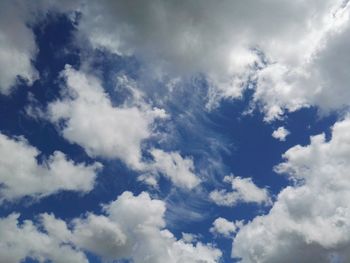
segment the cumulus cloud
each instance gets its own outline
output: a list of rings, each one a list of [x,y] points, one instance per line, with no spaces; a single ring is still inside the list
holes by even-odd
[[[228,191],[224,189],[219,190],[215,190],[210,193],[210,199],[218,205],[223,206],[233,206],[240,202],[252,203],[265,204],[269,204],[271,201],[268,192],[266,188],[260,188],[254,184],[251,178],[247,178],[237,177],[232,175],[230,176],[224,176],[224,183],[230,183],[233,191]]]
[[[64,263],[68,262],[81,263],[89,263],[86,257],[83,253],[76,250],[71,246],[62,242],[57,238],[41,231],[39,229],[32,221],[27,220],[22,223],[19,222],[19,214],[13,214],[0,219],[0,258],[1,262],[13,263],[17,263],[29,258],[42,262],[49,260],[56,263]]]
[[[30,145],[24,137],[11,138],[0,133],[0,190],[0,201],[6,200],[10,201],[18,199],[25,196],[39,198],[53,194],[63,190],[85,192],[89,192],[93,188],[96,176],[102,165],[96,162],[90,165],[82,163],[75,163],[67,158],[62,152],[56,151],[47,159],[40,163],[36,159],[40,153],[38,149]]]
[[[159,149],[152,149],[150,152],[155,161],[149,163],[149,170],[154,171],[152,175],[144,178],[147,180],[153,178],[155,173],[162,173],[167,177],[176,185],[184,188],[191,189],[195,187],[200,183],[200,179],[194,174],[194,165],[192,159],[188,158],[184,158],[177,152],[165,152]]]
[[[64,95],[63,99],[58,100],[49,104],[48,108],[50,120],[57,124],[57,128],[68,141],[81,145],[91,157],[99,156],[112,159],[119,158],[132,167],[137,168],[141,168],[141,144],[143,140],[149,138],[152,134],[151,126],[157,118],[163,118],[166,116],[164,111],[156,108],[152,109],[147,107],[143,108],[135,106],[128,106],[114,107],[108,95],[104,90],[99,80],[93,76],[77,71],[69,66],[66,67],[62,74],[66,81],[66,89],[63,90]],[[60,125],[63,120],[64,124]]]
[[[274,168],[277,172],[286,174],[295,182],[295,186],[289,186],[281,191],[269,214],[257,217],[251,222],[246,225],[238,232],[233,245],[233,256],[243,258],[243,263],[257,262],[348,262],[350,258],[349,250],[350,246],[350,225],[349,221],[350,209],[349,205],[350,195],[349,189],[350,181],[348,175],[350,160],[350,119],[348,118],[333,125],[332,138],[327,142],[324,134],[313,136],[309,145],[305,146],[298,145],[288,150],[284,155],[285,161]]]
[[[106,0],[97,2],[87,0],[81,9],[82,17],[79,26],[79,32],[87,37],[95,48],[103,48],[120,55],[134,55],[155,71],[156,77],[163,73],[182,76],[200,73],[204,73],[213,88],[209,94],[209,105],[214,105],[216,100],[222,98],[239,98],[252,79],[256,83],[253,101],[260,105],[266,115],[265,120],[269,121],[282,117],[285,111],[292,111],[311,105],[319,105],[323,110],[335,109],[349,104],[349,93],[347,87],[349,80],[345,69],[347,65],[348,57],[349,14],[348,1],[339,0],[311,1],[255,1],[251,3],[232,1],[220,1],[220,3],[205,0],[195,4],[185,1],[135,1],[131,4],[127,1],[110,1]]]
[[[0,69],[1,67],[0,76],[0,93],[8,95],[16,82],[19,75],[30,83],[37,78],[37,73],[32,64],[32,61],[37,53],[37,49],[33,32],[26,24],[31,19],[25,6],[18,1],[9,1],[5,0],[0,2]]]
[[[206,0],[195,4],[184,1],[169,2],[165,1],[135,1],[131,4],[127,1],[102,1],[78,0],[76,1],[64,1],[60,5],[49,2],[38,1],[34,4],[21,1],[2,1],[0,56],[3,64],[0,79],[1,93],[8,94],[15,83],[18,75],[32,82],[37,74],[31,63],[37,52],[33,33],[27,26],[34,18],[33,14],[44,13],[48,10],[63,12],[74,10],[81,12],[82,16],[78,28],[79,34],[86,36],[90,41],[93,47],[106,49],[114,53],[125,56],[134,55],[142,61],[155,77],[165,74],[176,76],[186,76],[204,72],[211,87],[208,105],[214,105],[219,98],[239,98],[252,80],[256,83],[253,101],[260,105],[266,115],[267,122],[282,117],[285,111],[292,111],[311,105],[318,105],[324,110],[338,109],[349,105],[350,94],[346,86],[350,79],[345,69],[348,61],[349,17],[348,1],[341,0],[307,1],[257,1],[253,3],[225,1],[215,3]]]
[[[129,192],[124,192],[117,200],[104,207],[107,216],[101,217],[97,221],[95,215],[90,215],[85,219],[75,220],[73,234],[77,244],[81,244],[88,243],[88,247],[82,246],[108,259],[119,259],[123,258],[132,259],[134,263],[177,262],[217,262],[222,253],[209,245],[205,245],[201,243],[192,244],[186,243],[182,240],[176,240],[172,233],[165,228],[164,214],[166,210],[165,203],[159,200],[152,200],[147,193],[141,193],[138,197]],[[91,237],[97,237],[100,242],[91,242]],[[109,231],[109,225],[113,226],[114,232]],[[91,233],[91,229],[96,231]]]
[[[122,76],[118,76],[118,85],[128,89],[132,94],[133,99],[125,101],[123,105],[117,107],[113,106],[111,101],[98,79],[81,71],[78,71],[67,65],[61,75],[65,78],[66,86],[62,91],[63,98],[49,104],[48,109],[49,118],[68,141],[81,145],[92,158],[97,156],[112,159],[120,159],[133,169],[145,173],[139,178],[152,186],[157,185],[157,175],[161,174],[168,178],[177,186],[190,189],[198,185],[200,180],[194,173],[194,167],[192,159],[183,157],[177,152],[165,152],[159,149],[151,149],[150,153],[154,160],[147,162],[142,160],[142,142],[154,135],[153,128],[157,119],[163,119],[168,117],[164,110],[157,108],[153,108],[142,100],[143,94],[137,89],[136,84]]]
[[[277,130],[273,131],[272,136],[272,137],[281,141],[285,141],[287,136],[291,133],[286,129],[286,128],[282,126],[283,127],[279,127]]]
[[[78,2],[63,0],[58,4],[51,1],[43,1],[41,0],[33,2],[21,0],[14,1],[8,0],[3,0],[0,4],[0,85],[0,93],[6,95],[10,94],[17,84],[18,77],[22,78],[30,85],[40,76],[32,63],[38,52],[38,48],[36,44],[35,37],[31,27],[47,14],[50,11],[67,13],[74,10],[78,7]]]
[[[347,84],[349,80],[348,75],[344,70],[349,60],[347,46],[346,44],[349,38],[349,6],[348,1],[334,1],[322,12],[316,9],[316,15],[311,18],[308,27],[310,32],[298,41],[310,47],[295,53],[297,58],[299,53],[303,55],[296,63],[282,62],[277,60],[261,70],[256,74],[257,82],[257,89],[254,95],[254,100],[262,102],[266,116],[265,120],[270,121],[274,119],[281,118],[285,110],[294,111],[302,107],[307,107],[311,105],[319,106],[321,110],[326,111],[340,109],[349,105],[348,101],[349,95]],[[317,27],[316,20],[320,20]]]
[[[213,225],[210,229],[210,232],[214,234],[215,235],[221,235],[225,237],[232,237],[236,232],[243,224],[243,222],[241,221],[232,222],[227,220],[227,219],[220,217],[216,219],[215,219],[213,223]]]
[[[32,221],[26,221],[22,225],[18,225],[18,215],[11,215],[0,220],[0,233],[5,233],[0,236],[0,259],[7,262],[18,262],[26,257],[30,257],[42,260],[52,260],[56,262],[87,262],[86,257],[81,251],[87,251],[95,254],[106,260],[129,259],[136,263],[159,263],[168,262],[172,263],[181,262],[196,263],[200,262],[211,263],[219,262],[222,253],[211,245],[198,242],[191,244],[181,239],[177,240],[165,227],[164,215],[166,208],[164,201],[151,199],[149,195],[144,192],[135,197],[131,192],[125,192],[113,202],[104,206],[104,215],[87,214],[86,216],[74,219],[70,224],[70,229],[66,222],[56,218],[52,215],[44,214],[40,215],[40,226],[44,229],[45,233],[39,231]]]

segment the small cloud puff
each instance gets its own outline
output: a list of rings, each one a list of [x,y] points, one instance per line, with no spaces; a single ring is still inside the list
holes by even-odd
[[[233,191],[230,192],[224,189],[212,191],[209,196],[212,201],[218,205],[223,206],[234,206],[241,202],[244,203],[270,204],[271,202],[267,188],[261,188],[254,184],[251,178],[245,178],[232,176],[224,176],[224,183],[230,183]]]
[[[243,221],[238,221],[232,222],[227,220],[227,219],[220,217],[219,217],[213,222],[213,226],[210,228],[210,232],[213,234],[218,236],[221,235],[225,237],[230,237],[238,231],[238,229],[242,227],[243,225]]]
[[[272,137],[281,141],[285,141],[287,136],[290,134],[290,130],[289,132],[285,127],[282,126],[277,129],[278,130],[273,131],[272,136]]]

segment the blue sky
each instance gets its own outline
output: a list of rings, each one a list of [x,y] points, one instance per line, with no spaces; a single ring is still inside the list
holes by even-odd
[[[3,70],[0,78],[0,262],[131,262],[140,263],[171,262],[206,263],[225,262],[348,262],[350,242],[349,172],[350,138],[348,71],[349,10],[347,1],[316,1],[281,4],[277,1],[249,3],[225,1],[216,5],[210,2],[140,1],[80,1],[4,2],[0,4],[0,66]],[[274,12],[283,15],[271,17]]]

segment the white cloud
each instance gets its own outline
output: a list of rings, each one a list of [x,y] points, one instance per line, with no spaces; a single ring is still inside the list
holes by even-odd
[[[165,152],[162,150],[156,149],[152,149],[150,152],[154,159],[154,161],[148,165],[151,171],[154,170],[153,174],[158,172],[163,174],[167,177],[176,185],[184,188],[191,189],[195,187],[200,183],[200,179],[194,174],[194,165],[192,159],[187,158],[183,158],[178,152]]]
[[[5,0],[0,2],[0,84],[0,93],[8,95],[11,91],[11,88],[16,84],[16,80],[18,75],[30,82],[36,79],[37,73],[32,65],[31,61],[35,56],[37,52],[37,48],[32,30],[25,24],[29,22],[29,16],[28,11],[23,4],[19,3],[19,1],[9,1]]]
[[[62,1],[58,4],[51,1],[31,1],[19,0],[15,1],[7,0],[0,1],[0,89],[0,93],[6,95],[10,94],[13,89],[16,85],[18,76],[25,80],[30,85],[40,76],[32,63],[36,56],[39,50],[36,44],[35,37],[31,27],[47,14],[49,11],[66,12],[77,9],[78,3],[66,0]]]
[[[210,228],[210,232],[216,235],[222,235],[225,237],[232,237],[236,232],[243,224],[243,222],[241,221],[232,222],[227,220],[227,219],[220,217],[219,216],[213,223],[213,227]]]
[[[104,90],[99,80],[92,76],[76,70],[67,65],[62,74],[66,81],[66,89],[62,90],[63,98],[49,104],[48,108],[49,118],[68,141],[81,145],[92,158],[97,156],[112,159],[121,159],[130,167],[143,173],[140,179],[153,186],[157,185],[157,175],[161,174],[168,178],[177,186],[191,189],[199,184],[200,180],[194,173],[194,167],[192,159],[183,157],[177,152],[167,152],[157,149],[151,149],[150,153],[154,160],[146,163],[142,159],[142,142],[154,135],[153,127],[157,119],[163,119],[168,117],[164,110],[151,107],[143,101],[143,94],[137,89],[136,84],[122,76],[118,76],[118,84],[131,91],[133,98],[126,101],[122,106],[114,107],[108,95]]]
[[[55,151],[50,157],[39,164],[36,158],[40,153],[36,148],[32,146],[22,137],[10,138],[0,133],[0,182],[1,186],[0,191],[0,201],[8,200],[11,201],[26,196],[39,198],[56,193],[63,190],[85,192],[89,192],[93,187],[95,180],[97,171],[103,166],[97,162],[91,165],[87,165],[82,163],[77,164],[70,160],[60,151]]]
[[[190,233],[186,233],[182,232],[182,240],[186,243],[190,243],[197,242],[199,238],[199,236],[195,234]]]
[[[215,105],[215,101],[223,97],[239,98],[250,79],[257,80],[256,92],[253,100],[261,106],[266,115],[267,122],[282,117],[285,110],[292,111],[311,105],[319,105],[323,110],[335,109],[349,104],[350,97],[347,86],[349,79],[346,69],[348,64],[349,10],[347,1],[340,0],[282,1],[277,0],[248,2],[226,1],[215,2],[209,1],[201,1],[195,4],[184,1],[169,2],[165,1],[135,1],[131,4],[127,1],[89,1],[80,9],[83,15],[79,27],[80,33],[85,34],[95,48],[104,48],[121,55],[134,55],[142,60],[158,76],[164,73],[183,76],[199,73],[204,73],[213,87],[209,95],[209,104]]]
[[[75,237],[75,244],[89,243],[88,249],[108,259],[117,259],[126,258],[131,259],[136,263],[189,262],[187,263],[204,262],[217,262],[222,253],[209,245],[205,245],[199,242],[193,245],[177,239],[165,228],[164,214],[166,210],[165,203],[159,200],[152,200],[148,194],[144,192],[137,196],[129,192],[124,192],[117,200],[104,207],[107,216],[97,217],[100,220],[96,220],[96,216],[90,215],[85,219],[79,219],[74,221],[74,227],[73,234]],[[100,242],[91,242],[91,237],[97,237]],[[92,228],[95,232],[90,235]],[[111,233],[110,228],[115,230]]]
[[[350,118],[336,123],[333,128],[331,141],[326,141],[324,134],[311,137],[311,143],[306,146],[298,145],[288,150],[284,155],[285,161],[276,167],[276,172],[288,174],[295,184],[282,190],[268,215],[259,216],[242,228],[237,235],[233,245],[233,256],[242,257],[244,263],[257,262],[332,262],[331,258],[339,258],[338,262],[348,262],[350,258],[350,223],[349,219],[350,211],[350,193],[349,189],[350,183],[348,175],[350,167]]]
[[[209,96],[208,105],[214,105],[219,98],[239,98],[250,79],[258,81],[253,100],[261,106],[266,115],[267,122],[282,117],[285,110],[292,111],[311,105],[318,105],[324,110],[338,109],[349,104],[350,93],[347,88],[349,77],[345,69],[348,63],[349,11],[347,1],[340,0],[308,1],[255,1],[254,3],[222,1],[218,4],[211,1],[204,1],[194,4],[183,1],[170,2],[162,1],[135,1],[132,5],[127,1],[100,1],[78,0],[73,2],[65,1],[61,5],[39,1],[35,3],[3,1],[1,5],[0,54],[3,69],[0,74],[1,93],[8,94],[16,81],[16,76],[20,75],[31,82],[36,78],[37,74],[31,63],[37,52],[33,33],[26,24],[34,21],[35,17],[50,10],[65,12],[76,9],[83,13],[79,26],[79,33],[87,36],[95,48],[105,48],[117,54],[126,55],[132,54],[144,61],[151,75],[160,76],[164,73],[177,76],[188,76],[198,73],[204,73],[212,87]],[[134,10],[144,10],[141,14]]]
[[[291,133],[286,129],[286,128],[282,126],[283,127],[279,127],[277,130],[273,131],[272,136],[273,137],[276,139],[280,140],[281,141],[285,141],[287,136]]]
[[[152,135],[152,124],[158,118],[163,118],[167,116],[164,111],[156,108],[152,109],[146,105],[142,108],[135,106],[128,106],[114,107],[111,102],[108,95],[104,90],[100,82],[97,78],[75,70],[67,65],[62,75],[66,80],[66,87],[68,88],[63,90],[64,98],[49,104],[49,117],[51,121],[57,124],[57,128],[61,131],[64,138],[73,143],[76,143],[82,146],[91,157],[98,156],[112,159],[119,158],[132,167],[138,169],[142,168],[141,157],[141,142]],[[59,124],[64,121],[64,125]]]
[[[0,262],[15,263],[21,262],[27,258],[30,258],[42,262],[49,260],[56,263],[65,263],[69,262],[76,263],[88,263],[87,259],[83,253],[76,250],[69,245],[65,244],[55,237],[40,231],[36,225],[31,221],[27,220],[22,223],[19,223],[19,214],[12,214],[4,218],[0,218]]]
[[[64,221],[57,219],[52,215],[44,214],[40,215],[42,227],[46,233],[39,232],[38,228],[30,221],[26,221],[25,227],[17,226],[17,216],[11,216],[0,220],[0,260],[8,262],[18,262],[27,256],[38,258],[43,261],[49,259],[55,262],[87,262],[85,256],[80,252],[81,250],[96,254],[107,260],[129,259],[136,263],[161,263],[165,262],[174,263],[180,262],[193,263],[212,263],[219,262],[222,253],[211,245],[198,242],[191,244],[181,239],[177,240],[165,227],[164,215],[166,208],[164,201],[151,199],[149,195],[144,192],[137,196],[129,192],[125,192],[114,201],[104,207],[105,215],[88,214],[84,217],[77,218],[72,221],[70,230]]]
[[[231,184],[233,191],[229,192],[223,189],[221,190],[215,190],[210,193],[210,197],[212,201],[214,201],[217,205],[226,206],[233,206],[240,202],[254,203],[263,204],[269,204],[271,201],[268,192],[266,188],[260,188],[254,184],[251,178],[246,178],[236,177],[232,175],[224,177],[224,182]]]

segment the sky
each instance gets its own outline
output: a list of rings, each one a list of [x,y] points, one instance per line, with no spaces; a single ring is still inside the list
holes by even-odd
[[[350,5],[347,0],[259,0],[255,1],[225,0],[217,1],[113,0],[41,0],[35,1],[5,0],[0,2],[0,262],[9,263],[89,263],[223,263],[230,262],[253,263],[345,263],[350,261],[350,74]]]

